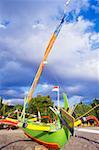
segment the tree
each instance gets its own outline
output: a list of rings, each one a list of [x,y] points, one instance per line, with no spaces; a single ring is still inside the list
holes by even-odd
[[[75,118],[78,118],[79,117],[90,110],[92,107],[91,105],[88,105],[81,103],[79,104],[78,104],[75,110],[75,114],[76,114]],[[91,112],[87,114],[87,116],[90,115],[96,116],[95,110],[91,111]]]
[[[92,107],[94,107],[99,104],[99,100],[96,99],[95,98],[91,104]],[[95,113],[95,115],[99,120],[99,107],[98,107],[94,109]]]
[[[36,114],[36,116],[39,110],[41,114],[42,115],[49,115],[50,111],[49,107],[54,105],[53,104],[53,103],[50,97],[51,96],[44,96],[38,95],[37,97],[33,98],[32,99],[30,103],[28,105],[28,112],[31,114]]]
[[[13,118],[17,118],[17,114],[16,110],[18,110],[19,114],[22,112],[23,108],[24,107],[20,104],[18,104],[14,106],[8,106],[8,109],[6,113],[9,117]]]
[[[21,112],[23,110],[23,106],[20,104],[18,104],[14,106],[13,109],[13,110],[17,110]]]
[[[0,109],[1,109],[3,105],[2,101],[3,103],[3,100],[1,96],[0,98]]]

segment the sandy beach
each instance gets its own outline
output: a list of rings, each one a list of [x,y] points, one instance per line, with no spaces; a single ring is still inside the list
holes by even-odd
[[[37,149],[38,146],[38,150],[40,150],[40,145],[37,143],[33,141],[24,135],[23,131],[18,129],[19,130],[0,130],[0,150],[33,150]],[[71,137],[70,141],[64,146],[64,150],[86,150],[84,149],[89,150],[98,150],[99,148],[99,134],[92,133],[80,132],[76,131],[75,133],[75,137]],[[97,129],[99,129],[98,127]]]

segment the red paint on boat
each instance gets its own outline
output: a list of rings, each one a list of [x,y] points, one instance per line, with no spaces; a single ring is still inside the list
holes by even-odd
[[[90,116],[86,117],[87,122],[88,121],[91,120],[91,119],[95,121],[97,126],[99,126],[99,120],[94,116]]]
[[[54,150],[58,150],[59,148],[58,144],[56,143],[51,143],[45,142],[33,137],[27,133],[25,132],[24,132],[26,136],[27,136],[33,140],[39,143],[40,144],[41,144],[48,148],[53,148]]]
[[[0,120],[0,124],[8,124],[13,126],[17,126],[18,122],[15,122],[7,120],[3,119],[5,120]]]

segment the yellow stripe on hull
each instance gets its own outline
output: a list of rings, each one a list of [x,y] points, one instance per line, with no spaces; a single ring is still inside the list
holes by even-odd
[[[50,131],[50,126],[41,125],[33,124],[28,124],[27,127],[27,129],[33,130],[46,131]]]
[[[30,121],[37,121],[37,118],[30,118],[32,119],[27,119]]]
[[[75,121],[74,124],[75,127],[81,125],[82,121],[81,123],[81,120],[77,120],[79,121]]]

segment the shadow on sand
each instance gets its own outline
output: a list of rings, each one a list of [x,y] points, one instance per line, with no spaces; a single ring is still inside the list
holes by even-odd
[[[1,150],[12,144],[19,142],[25,142],[23,141],[28,142],[33,140],[17,140],[12,142],[11,142],[1,147],[0,146],[0,150]]]
[[[99,142],[97,141],[92,140],[88,138],[81,136],[75,135],[75,137],[79,138],[84,139],[92,143],[94,143],[99,144]]]

